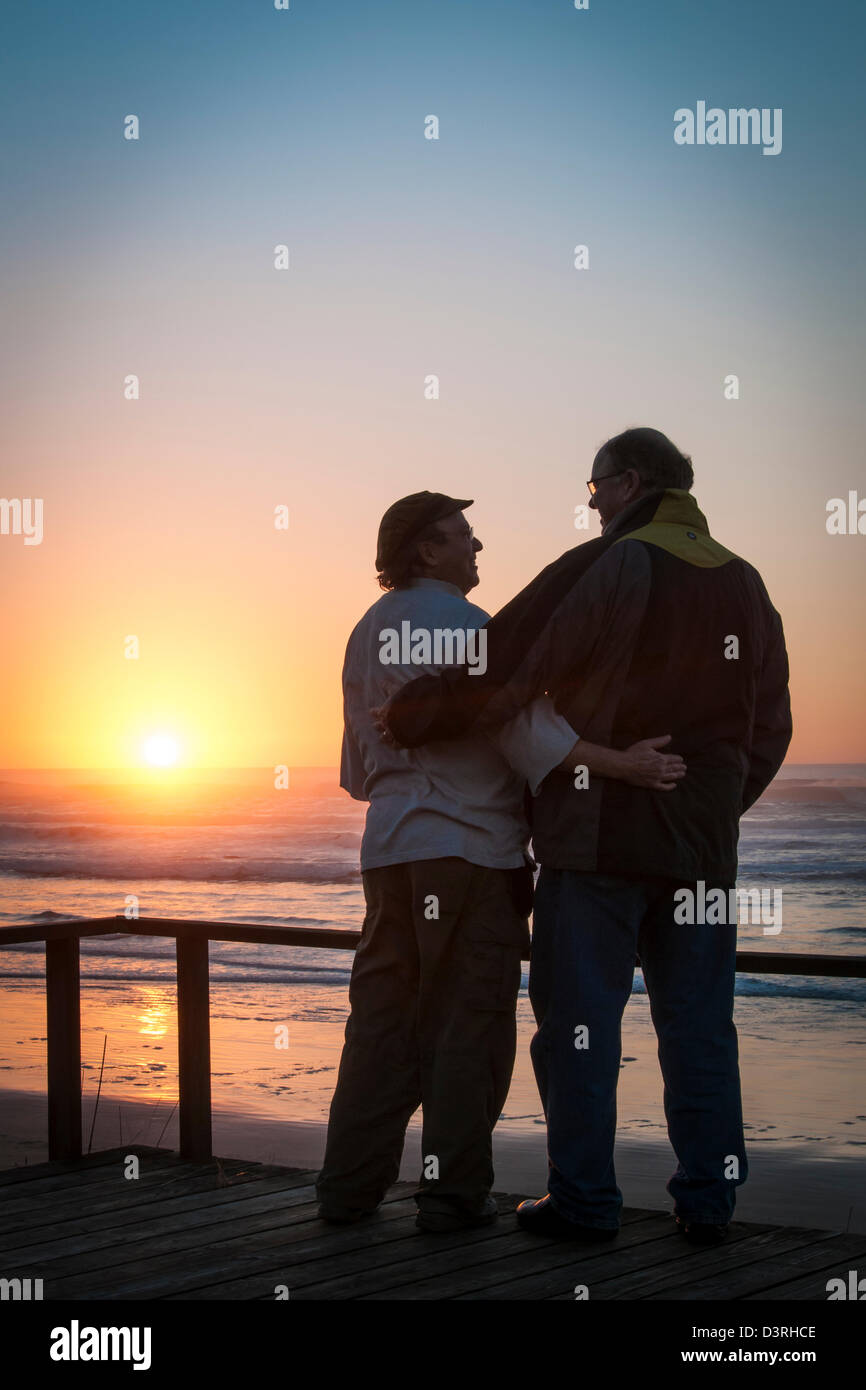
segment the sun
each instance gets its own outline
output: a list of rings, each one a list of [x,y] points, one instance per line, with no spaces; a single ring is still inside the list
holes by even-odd
[[[142,756],[145,762],[154,767],[169,767],[175,765],[178,759],[180,751],[178,740],[169,734],[153,734],[144,743],[142,747]]]

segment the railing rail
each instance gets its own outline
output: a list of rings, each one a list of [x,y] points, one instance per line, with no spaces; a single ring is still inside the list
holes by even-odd
[[[50,923],[20,923],[0,928],[0,949],[44,940],[46,965],[49,1159],[58,1161],[82,1157],[80,997],[80,938],[114,934],[162,936],[175,939],[177,970],[179,1122],[181,1157],[197,1163],[212,1158],[208,942],[214,940],[351,950],[361,941],[361,931],[323,928],[272,927],[257,924],[140,917],[131,919],[121,915],[106,918],[61,920]],[[783,953],[775,951],[737,951],[737,972],[830,977],[866,978],[866,956]]]

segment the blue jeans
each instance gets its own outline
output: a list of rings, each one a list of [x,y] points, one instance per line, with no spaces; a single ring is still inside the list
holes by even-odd
[[[565,1217],[588,1226],[617,1228],[623,1198],[616,1182],[613,1159],[616,1124],[616,1091],[621,1060],[621,1019],[632,988],[636,953],[640,956],[658,1042],[668,1133],[679,1164],[667,1187],[683,1220],[726,1225],[734,1212],[736,1187],[745,1181],[748,1171],[744,1144],[736,1030],[732,1019],[735,975],[736,925],[682,925],[674,922],[674,889],[685,885],[671,879],[626,878],[542,867],[536,891],[529,992],[538,1028],[531,1045],[531,1055],[548,1128],[549,1190],[553,1206]]]

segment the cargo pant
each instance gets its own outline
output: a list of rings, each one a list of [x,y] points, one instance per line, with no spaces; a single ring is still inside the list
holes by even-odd
[[[419,1104],[423,1107],[422,1175],[415,1201],[426,1210],[478,1211],[493,1184],[492,1133],[508,1094],[516,1047],[515,1005],[521,977],[521,957],[528,955],[532,875],[526,870],[496,870],[451,857],[400,864],[366,871],[362,875],[367,908],[361,940],[354,959],[349,994],[351,1009],[330,1117],[324,1163],[317,1182],[317,1198],[326,1205],[373,1210],[398,1175],[407,1124]]]

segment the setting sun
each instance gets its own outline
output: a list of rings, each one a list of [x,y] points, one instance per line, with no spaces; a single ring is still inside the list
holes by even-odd
[[[161,734],[154,734],[147,739],[142,748],[142,756],[149,765],[163,767],[173,766],[177,761],[179,754],[179,745],[177,739],[169,735]]]

